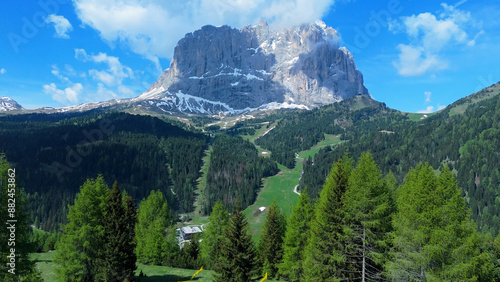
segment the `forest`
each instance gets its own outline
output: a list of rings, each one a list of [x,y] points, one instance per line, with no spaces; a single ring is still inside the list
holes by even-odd
[[[33,222],[36,227],[49,231],[59,231],[59,223],[64,223],[68,204],[72,203],[80,185],[87,179],[102,174],[110,185],[117,180],[123,189],[138,202],[147,196],[151,190],[159,189],[164,193],[175,212],[191,212],[194,199],[194,189],[201,165],[201,159],[208,142],[207,136],[190,132],[154,117],[114,113],[93,113],[89,115],[70,116],[66,115],[57,116],[37,114],[24,116],[9,116],[0,118],[0,149],[18,170],[20,186],[25,187],[29,204],[33,211]]]
[[[401,113],[362,95],[311,111],[295,110],[277,111],[243,121],[226,130],[213,124],[214,118],[195,118],[186,125],[165,118],[98,111],[88,113],[47,115],[37,114],[0,117],[0,181],[2,206],[9,206],[9,199],[16,202],[17,258],[19,277],[27,281],[40,281],[40,274],[29,254],[56,251],[57,276],[64,281],[129,281],[137,278],[136,265],[157,265],[193,269],[205,268],[215,272],[214,281],[259,281],[263,278],[290,281],[384,280],[399,281],[456,280],[500,281],[500,219],[499,170],[500,102],[499,87],[494,86],[467,97],[432,115]],[[259,240],[251,236],[249,220],[254,222],[257,217],[246,218],[244,210],[254,204],[267,179],[296,166],[299,154],[314,147],[316,151],[303,159],[297,204],[285,213],[276,202],[265,209]],[[199,208],[195,220],[208,220],[202,235],[180,245],[176,234],[181,214],[194,215],[195,208]],[[11,251],[4,244],[1,248],[2,275],[7,273],[6,260]],[[15,170],[16,194],[8,193],[10,169]],[[337,145],[316,147],[327,135],[341,141]],[[8,240],[8,228],[0,231],[1,241]],[[5,222],[9,214],[1,210],[0,219]]]
[[[58,277],[63,281],[134,281],[137,262],[159,265],[168,265],[197,269],[201,266],[215,271],[213,281],[258,281],[263,277],[285,281],[317,281],[357,280],[426,281],[430,280],[449,281],[498,281],[500,277],[500,235],[495,240],[491,235],[478,232],[456,180],[448,166],[439,167],[438,174],[428,163],[421,163],[409,170],[400,186],[392,173],[383,175],[370,153],[362,153],[357,162],[346,154],[332,165],[317,201],[312,201],[305,188],[290,215],[286,215],[274,204],[269,207],[259,243],[255,243],[248,233],[248,222],[238,205],[229,213],[222,201],[216,201],[209,217],[210,221],[200,238],[193,238],[180,249],[171,230],[174,225],[168,202],[161,191],[153,191],[137,208],[132,198],[115,182],[110,189],[102,176],[86,180],[81,187],[67,213],[67,222],[55,246]],[[18,202],[16,218],[18,226],[17,277],[27,281],[38,281],[40,274],[27,254],[34,251],[31,243],[29,211],[23,189],[18,189],[14,197]],[[0,159],[1,186],[7,185],[10,165],[3,155]],[[6,268],[9,250],[4,243],[0,248],[2,270]],[[1,187],[2,201],[7,203],[7,189]],[[9,272],[1,271],[2,281],[10,281]],[[7,240],[9,230],[1,229],[0,238]],[[7,210],[1,210],[0,216],[3,221],[8,215]]]

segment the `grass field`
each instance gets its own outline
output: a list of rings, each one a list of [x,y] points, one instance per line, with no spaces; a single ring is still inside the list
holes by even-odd
[[[280,171],[277,175],[264,179],[263,186],[259,192],[257,199],[254,204],[245,209],[244,212],[249,222],[251,233],[255,242],[258,242],[267,213],[266,209],[262,212],[258,209],[261,207],[268,207],[275,201],[280,209],[288,215],[291,213],[292,206],[296,204],[299,196],[293,192],[294,187],[299,184],[300,179],[303,167],[303,160],[310,156],[314,156],[322,147],[339,144],[341,141],[339,136],[331,135],[325,135],[325,139],[308,150],[298,153],[298,158],[296,158],[296,165],[294,169],[289,169],[281,165],[278,166]]]
[[[137,264],[136,277],[136,281],[152,282],[159,281],[166,282],[189,281],[207,282],[213,280],[214,271],[210,270],[202,270],[194,279],[190,280],[192,276],[198,271],[196,270],[175,268],[164,266],[151,265]],[[49,253],[32,253],[30,258],[35,259],[37,269],[41,272],[43,281],[60,281],[60,280],[56,272],[57,265],[53,261],[56,252],[51,252]],[[145,276],[143,277],[139,277],[141,270]],[[271,282],[276,280],[265,280]]]

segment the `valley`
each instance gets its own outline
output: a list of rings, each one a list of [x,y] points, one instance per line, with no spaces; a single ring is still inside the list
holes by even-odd
[[[142,94],[107,100],[55,108],[49,107],[27,109],[9,97],[0,97],[0,199],[7,210],[0,210],[0,219],[5,222],[16,221],[16,250],[0,246],[2,269],[18,262],[21,280],[106,281],[188,281],[202,265],[204,269],[194,281],[295,281],[364,280],[423,281],[500,280],[500,81],[436,111],[430,104],[425,112],[411,113],[394,110],[371,96],[348,48],[340,46],[339,33],[321,21],[276,28],[263,21],[256,25],[239,28],[207,25],[184,35],[175,45],[168,68]],[[73,50],[82,63],[93,61],[119,65],[118,58],[87,54],[83,48]],[[57,94],[78,94],[70,87],[60,91],[54,83],[43,86],[44,91],[59,90]],[[67,84],[71,82],[56,65],[51,73]],[[132,69],[127,68],[117,80],[133,77]],[[88,72],[90,79],[100,78],[95,70]],[[424,92],[426,104],[431,102],[431,92]],[[2,229],[0,239],[14,236]],[[77,91],[83,84],[74,84]]]

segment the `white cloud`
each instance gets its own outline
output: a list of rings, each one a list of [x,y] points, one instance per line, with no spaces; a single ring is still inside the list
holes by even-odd
[[[54,36],[56,37],[68,39],[70,37],[67,33],[73,30],[73,28],[70,22],[63,16],[55,15],[56,14],[52,14],[47,17],[46,22],[50,24],[51,22],[54,26],[56,34],[55,32]]]
[[[102,63],[107,65],[107,69],[103,70],[91,69],[89,71],[89,75],[96,80],[106,84],[107,86],[120,85],[123,79],[128,78],[134,78],[133,72],[131,68],[121,64],[118,57],[110,56],[105,53],[100,53],[96,55],[88,55],[84,49],[80,49],[76,48],[75,51],[75,58],[82,61],[91,61],[97,63]]]
[[[52,96],[52,99],[66,105],[78,103],[80,93],[82,92],[83,88],[82,84],[78,83],[74,84],[70,87],[65,88],[64,90],[58,89],[55,83],[52,83],[48,85],[43,85],[43,92]]]
[[[83,49],[75,48],[75,59],[80,60],[84,62],[88,60],[88,56],[85,50]]]
[[[428,91],[424,92],[424,94],[426,99],[424,100],[428,103],[431,102],[431,97],[432,93]]]
[[[0,70],[0,74],[5,74],[6,73],[6,69],[5,68],[1,68]]]
[[[414,47],[409,45],[401,44],[397,46],[400,52],[398,56],[399,60],[392,64],[397,68],[400,75],[407,76],[413,76],[422,74],[430,70],[439,70],[447,68],[447,63],[439,59],[436,54],[426,53],[423,47],[419,46]]]
[[[393,63],[397,69],[399,74],[405,76],[414,76],[423,74],[432,71],[442,70],[448,68],[446,60],[442,58],[444,50],[449,46],[454,45],[460,45],[473,46],[478,36],[482,34],[481,30],[472,40],[469,40],[466,30],[469,26],[474,26],[475,22],[472,18],[470,13],[461,10],[456,7],[459,5],[451,6],[444,3],[442,5],[443,11],[437,16],[431,13],[423,13],[401,18],[401,22],[410,40],[411,44],[399,44],[397,48],[400,52],[398,60]]]
[[[102,83],[98,83],[97,96],[94,100],[99,101],[105,101],[118,98],[118,95],[113,91],[105,87]]]
[[[152,61],[159,67],[159,58],[170,58],[178,40],[188,33],[208,24],[217,25],[225,24],[235,27],[240,27],[250,24],[255,24],[264,19],[272,24],[281,25],[291,25],[314,21],[321,18],[333,4],[334,0],[203,0],[170,1],[154,0],[112,0],[108,1],[92,0],[73,0],[76,12],[82,23],[97,30],[104,41],[111,45],[120,44]]]
[[[419,111],[416,113],[431,113],[435,112],[435,108],[434,106],[429,106],[424,110]],[[440,111],[446,108],[446,106],[444,106],[438,105],[437,109],[436,111]]]
[[[430,113],[434,112],[434,108],[433,106],[429,106],[424,110],[419,111],[416,113]]]
[[[71,82],[67,76],[62,75],[57,65],[51,65],[52,69],[51,73],[62,81],[62,82],[67,83],[71,83]]]
[[[133,97],[135,93],[134,92],[134,91],[125,86],[121,85],[117,87],[119,88],[118,89],[119,93],[126,97]]]

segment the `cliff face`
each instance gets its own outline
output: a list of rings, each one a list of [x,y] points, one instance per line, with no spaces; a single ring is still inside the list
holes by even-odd
[[[369,94],[364,86],[362,74],[357,70],[353,58],[345,48],[338,48],[337,32],[322,22],[277,30],[273,30],[263,22],[256,26],[249,26],[240,30],[224,26],[219,27],[207,26],[187,35],[177,43],[170,66],[140,99],[165,99],[175,104],[196,103],[192,111],[197,112],[195,108],[202,107],[199,112],[212,113],[214,107],[211,102],[224,106],[220,110],[233,110],[242,111],[250,109],[265,108],[270,104],[277,106],[310,108],[332,103],[357,95]],[[203,101],[204,106],[200,105],[199,101]]]

